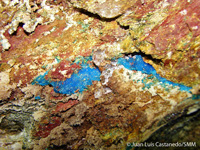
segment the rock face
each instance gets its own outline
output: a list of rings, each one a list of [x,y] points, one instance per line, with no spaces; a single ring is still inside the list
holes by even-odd
[[[129,8],[135,4],[136,0],[70,0],[70,1],[74,7],[80,8],[92,13],[97,14],[101,17],[104,18],[114,18],[121,15],[122,14]]]
[[[162,63],[157,70],[163,77],[168,78],[170,77],[172,81],[177,82],[181,82],[189,86],[193,86],[199,83],[199,56],[199,38],[200,31],[199,24],[199,20],[197,16],[200,14],[199,7],[200,1],[187,1],[183,0],[178,2],[176,1],[146,1],[144,5],[138,5],[138,7],[131,8],[132,12],[125,15],[118,19],[118,22],[123,26],[129,26],[131,35],[131,38],[135,39],[134,44],[138,49],[146,54],[150,54],[154,58],[162,60]]]
[[[200,83],[200,19],[200,1],[190,0],[171,1],[161,0],[157,1],[153,0],[79,0],[59,1],[44,0],[18,1],[2,0],[0,4],[0,51],[0,135],[0,146],[7,150],[30,149],[40,150],[47,149],[103,149],[107,150],[122,149],[145,149],[145,145],[136,147],[136,143],[148,143],[152,149],[161,147],[163,142],[183,144],[187,140],[187,147],[193,149],[200,145],[199,141]],[[161,146],[156,147],[156,142],[160,142]]]

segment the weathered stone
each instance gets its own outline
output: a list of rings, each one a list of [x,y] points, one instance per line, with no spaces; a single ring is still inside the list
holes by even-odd
[[[174,82],[181,83],[191,86],[195,85],[200,84],[199,71],[199,46],[199,35],[200,31],[199,24],[199,20],[197,16],[200,14],[199,9],[200,4],[199,1],[190,1],[183,0],[179,1],[146,1],[143,6],[139,4],[138,7],[133,7],[131,12],[128,13],[119,18],[118,21],[122,26],[129,26],[131,35],[131,37],[135,41],[128,41],[132,44],[122,46],[129,51],[130,47],[129,45],[132,45],[137,48],[131,51],[141,51],[151,56],[156,59],[159,59],[163,62],[158,66],[155,65],[158,73]]]
[[[17,149],[33,149],[37,150],[52,149],[101,149],[105,150],[124,149],[132,149],[131,143],[139,143],[152,140],[156,141],[163,140],[174,142],[178,139],[189,140],[198,144],[199,134],[199,126],[200,72],[200,50],[199,10],[200,2],[191,0],[158,0],[132,0],[128,1],[110,0],[72,0],[68,1],[36,0],[27,1],[14,0],[2,0],[0,4],[0,16],[2,20],[0,24],[0,40],[1,44],[0,63],[0,147],[10,150]],[[191,138],[190,134],[195,136]]]
[[[136,0],[80,0],[82,1],[76,0],[70,0],[70,1],[73,5],[75,7],[79,8],[84,9],[92,13],[97,14],[101,17],[104,18],[114,18],[122,14],[129,8],[135,4]]]
[[[167,124],[162,127],[157,131],[154,133],[146,140],[142,143],[149,143],[149,144],[153,143],[155,145],[154,146],[147,148],[150,149],[160,149],[160,147],[170,147],[167,149],[175,149],[169,144],[173,144],[177,147],[187,147],[188,149],[195,150],[200,143],[198,139],[200,135],[199,133],[200,129],[199,130],[200,125],[199,116],[200,118],[199,103],[197,104],[191,104],[186,110],[182,111],[184,113],[178,113],[176,112],[180,112],[181,105],[180,104],[179,108],[174,109],[177,111],[165,117],[165,121],[162,122],[166,122],[167,119]],[[146,149],[143,145],[140,147],[136,149],[140,150]],[[195,110],[191,112],[190,113],[190,109]],[[131,146],[128,147],[131,148]]]

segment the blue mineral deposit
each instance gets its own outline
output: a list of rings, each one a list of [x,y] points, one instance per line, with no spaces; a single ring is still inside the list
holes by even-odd
[[[200,99],[200,94],[193,94],[192,97],[193,100],[197,100]]]
[[[99,69],[95,68],[91,68],[88,66],[81,69],[80,69],[78,73],[73,73],[71,76],[71,78],[69,78],[64,81],[59,81],[55,82],[55,81],[49,83],[54,87],[54,90],[59,93],[66,94],[71,94],[75,93],[75,91],[79,90],[79,92],[85,91],[83,90],[87,88],[87,86],[92,85],[92,81],[100,81],[100,73]]]
[[[45,77],[48,73],[50,71],[45,72],[43,75],[40,75],[34,79],[35,80],[31,83],[34,84],[38,84],[42,86],[45,86],[50,84],[48,80],[45,79]]]
[[[184,85],[172,82],[160,76],[153,67],[153,66],[143,61],[143,59],[141,55],[134,55],[136,56],[125,58],[120,58],[116,61],[118,61],[118,64],[123,65],[126,69],[140,71],[143,73],[148,74],[152,74],[156,79],[152,79],[152,81],[155,81],[147,84],[145,81],[146,79],[143,80],[143,82],[145,85],[145,87],[150,88],[150,86],[154,84],[156,81],[157,80],[157,82],[161,82],[162,86],[166,87],[164,86],[168,85],[177,86],[179,87],[181,91],[185,91],[190,92],[191,87],[188,87]]]
[[[144,62],[141,56],[142,55],[136,55],[133,57],[123,58],[119,58],[118,60],[118,64],[122,65],[126,68],[130,70],[135,70],[143,72],[141,73],[152,74],[156,74],[156,72],[154,68],[149,64]]]
[[[39,96],[35,96],[35,100],[40,100],[42,98]]]
[[[65,79],[67,80],[61,81],[52,81],[45,79],[45,77],[48,73],[48,71],[42,75],[36,77],[32,83],[33,84],[38,84],[43,86],[48,85],[50,85],[54,87],[54,91],[58,93],[65,94],[69,94],[69,95],[73,94],[78,91],[79,92],[80,92],[84,91],[87,87],[88,86],[92,85],[92,81],[100,81],[100,76],[101,74],[99,69],[94,67],[91,67],[89,62],[88,64],[88,62],[93,58],[91,57],[82,58],[84,57],[76,59],[73,63],[75,63],[80,64],[82,68],[76,73],[73,73],[70,78]]]

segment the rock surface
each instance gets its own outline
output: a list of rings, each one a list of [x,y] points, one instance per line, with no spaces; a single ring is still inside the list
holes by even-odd
[[[70,0],[70,1],[74,7],[80,8],[92,13],[97,14],[101,17],[104,18],[113,18],[117,17],[121,15],[129,8],[134,5],[136,1],[134,0]]]
[[[156,142],[192,142],[187,148],[196,149],[199,145],[199,139],[200,85],[200,38],[199,31],[200,1],[190,0],[171,1],[161,0],[157,1],[153,0],[101,0],[79,0],[60,1],[42,0],[20,1],[2,0],[0,4],[0,16],[1,20],[0,27],[0,112],[0,147],[7,150],[30,149],[40,150],[47,149],[103,149],[107,150],[122,149],[134,149],[133,143],[147,143],[155,145]]]
[[[133,45],[136,46],[136,51],[140,50],[141,51],[152,56],[153,58],[161,60],[162,62],[157,70],[162,76],[171,80],[175,82],[181,82],[189,86],[193,86],[200,83],[199,76],[200,72],[199,65],[199,54],[200,50],[199,43],[199,36],[200,32],[199,23],[200,19],[197,19],[200,13],[199,8],[200,1],[188,1],[182,0],[180,1],[147,1],[142,5],[132,8],[130,12],[118,19],[118,22],[123,26],[129,26],[132,39],[134,39]]]

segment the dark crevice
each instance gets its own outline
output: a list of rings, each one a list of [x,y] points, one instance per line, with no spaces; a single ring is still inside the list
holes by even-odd
[[[37,13],[39,9],[37,9],[32,12]]]
[[[122,14],[117,16],[113,18],[105,18],[101,17],[97,14],[92,13],[82,8],[75,8],[77,7],[73,8],[77,11],[90,17],[93,18],[103,21],[108,22],[114,21],[122,15]]]
[[[7,103],[7,101],[5,100],[0,100],[0,106],[1,106]],[[1,111],[0,113],[1,115]]]
[[[198,129],[199,123],[200,111],[197,111],[190,115],[188,115],[185,113],[181,116],[176,117],[178,118],[173,119],[170,121],[165,125],[156,131],[146,140],[143,142],[149,143],[154,142],[152,143],[158,142],[163,143],[161,142],[174,143],[179,142],[184,142],[189,140],[188,136],[182,137],[183,133],[189,133],[187,134],[196,133],[194,136],[195,138],[190,140],[192,140],[192,142],[196,142],[198,141],[199,134],[196,132],[195,133],[195,129]],[[152,147],[148,149],[156,150],[161,148],[158,147]],[[137,147],[136,150],[141,150],[146,149],[143,147]],[[196,147],[189,147],[186,149],[192,149],[196,150]],[[195,139],[195,141],[193,140]]]
[[[128,30],[130,28],[128,24],[127,26],[122,25],[118,22],[117,22],[120,27],[125,30]]]
[[[93,62],[95,61],[92,61],[92,63],[94,66],[96,68],[100,71],[99,67]]]
[[[34,31],[29,33],[30,32],[28,32],[24,30],[24,32],[27,36],[31,35]]]
[[[19,27],[23,27],[24,23],[19,23],[19,24],[16,31],[15,31],[10,35],[13,36],[17,36],[17,32]]]
[[[23,28],[24,23],[19,23],[19,24],[16,31],[15,31],[10,35],[13,36],[17,36],[18,28],[21,27]],[[26,31],[23,29],[24,33],[28,36],[32,34],[33,32],[30,33]]]
[[[154,58],[150,55],[148,54],[143,53],[145,52],[140,51],[139,52],[127,53],[123,54],[126,56],[131,56],[129,55],[133,56],[136,55],[140,55],[145,58],[151,60],[156,64],[161,64],[162,62],[162,60]]]

